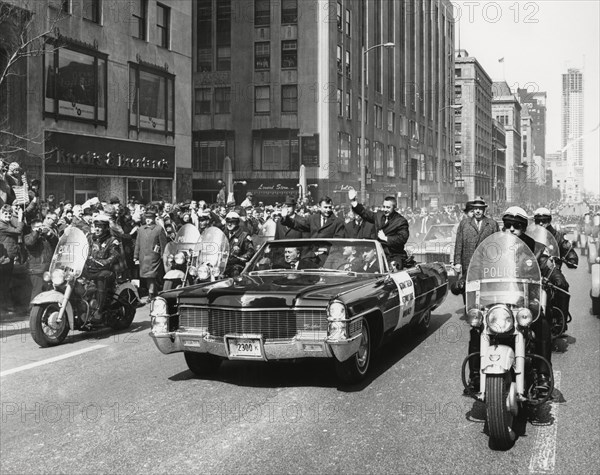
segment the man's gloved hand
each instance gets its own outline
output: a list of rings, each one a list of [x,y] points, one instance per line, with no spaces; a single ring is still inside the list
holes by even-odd
[[[348,191],[348,195],[349,201],[356,201],[357,197],[357,193],[355,189],[351,189]]]

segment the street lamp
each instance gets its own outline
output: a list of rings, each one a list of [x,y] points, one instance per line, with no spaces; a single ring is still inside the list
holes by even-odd
[[[442,198],[440,171],[441,163],[443,154],[442,153],[442,112],[447,109],[452,109],[457,110],[462,108],[462,104],[451,104],[438,109],[438,126],[437,147],[437,151],[438,155],[436,167],[437,169],[437,177],[438,207],[439,209],[439,202]]]
[[[377,44],[366,49],[363,45],[362,52],[361,83],[361,140],[360,163],[360,178],[361,182],[360,195],[360,200],[363,205],[366,201],[366,168],[365,145],[365,122],[366,118],[365,101],[365,80],[366,60],[366,56],[368,52],[380,47],[391,48],[396,47],[392,41],[387,43]]]

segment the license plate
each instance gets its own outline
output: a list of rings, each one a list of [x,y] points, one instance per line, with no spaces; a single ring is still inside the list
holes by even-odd
[[[229,352],[229,356],[232,358],[256,358],[263,359],[262,351],[260,339],[256,338],[228,338]]]
[[[196,340],[183,340],[183,344],[184,346],[193,347],[200,347],[200,342]]]

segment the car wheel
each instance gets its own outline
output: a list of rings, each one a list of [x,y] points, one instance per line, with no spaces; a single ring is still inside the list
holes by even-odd
[[[214,355],[189,352],[184,352],[184,356],[189,369],[197,376],[205,376],[215,372],[219,367],[222,361],[222,359]]]
[[[414,331],[418,334],[423,334],[427,332],[430,326],[431,320],[431,311],[427,311],[422,317],[420,321],[414,327]]]
[[[360,346],[356,354],[344,362],[335,361],[337,375],[343,382],[350,383],[357,383],[364,379],[369,369],[372,350],[372,345],[370,325],[368,319],[363,319],[362,324],[362,334]]]

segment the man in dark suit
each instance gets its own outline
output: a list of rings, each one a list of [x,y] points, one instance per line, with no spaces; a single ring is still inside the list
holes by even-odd
[[[358,272],[376,273],[380,272],[379,266],[377,258],[377,253],[375,247],[372,248],[364,249],[362,255],[362,267]]]
[[[308,218],[297,216],[292,208],[290,214],[290,209],[286,207],[282,209],[282,224],[298,231],[310,233],[310,238],[343,238],[345,235],[343,219],[336,217],[333,213],[333,203],[330,197],[321,197],[319,204],[319,212],[309,216]]]
[[[381,243],[387,258],[388,262],[395,261],[403,267],[407,259],[407,254],[404,247],[409,237],[409,228],[407,220],[396,211],[396,199],[392,196],[388,196],[384,198],[381,211],[373,212],[368,210],[361,204],[356,201],[357,192],[353,189],[349,191],[349,197],[353,212],[363,217],[364,220],[375,225],[377,240]]]
[[[353,212],[353,219],[349,222],[345,224],[345,238],[366,239],[376,239],[375,226],[371,223],[366,221],[359,215]]]
[[[287,239],[300,239],[304,236],[302,232],[291,227],[283,225],[280,218],[276,223],[276,227],[274,240]],[[288,196],[282,208],[287,208],[288,215],[294,214],[296,206],[296,202],[295,198]]]

